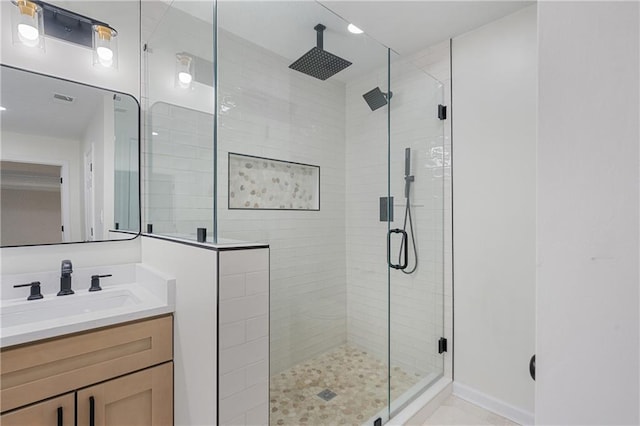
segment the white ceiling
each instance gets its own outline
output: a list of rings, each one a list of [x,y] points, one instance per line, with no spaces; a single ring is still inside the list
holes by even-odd
[[[535,3],[534,1],[514,0],[490,1],[477,0],[457,1],[388,1],[303,0],[289,1],[219,0],[218,5],[218,21],[221,28],[277,54],[292,62],[308,51],[316,42],[315,25],[322,22],[327,28],[324,39],[324,49],[350,61],[354,64],[331,78],[335,80],[348,81],[364,73],[383,66],[386,62],[386,46],[400,54],[406,55],[460,35]],[[202,3],[187,1],[174,1],[173,6],[196,16],[205,17],[211,15],[204,11]],[[365,31],[364,35],[355,35],[348,32],[345,28],[350,21]]]
[[[403,1],[395,0],[379,1],[319,0],[322,4],[363,30],[373,38],[403,55],[410,54],[443,41],[461,35],[537,2],[527,0],[511,0],[489,1],[480,0],[454,1]]]
[[[113,97],[113,92],[80,84],[6,67],[0,67],[0,104],[7,110],[0,112],[0,124],[3,131],[40,135],[65,139],[81,140],[90,122],[94,117],[99,103],[103,101],[105,96]],[[53,98],[54,93],[75,98],[72,103],[58,101]],[[129,101],[135,106],[135,101]]]

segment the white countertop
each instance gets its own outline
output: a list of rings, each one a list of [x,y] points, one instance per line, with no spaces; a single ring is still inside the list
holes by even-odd
[[[0,347],[5,347],[126,322],[173,312],[175,308],[175,279],[166,276],[153,268],[140,264],[130,264],[110,267],[101,267],[99,272],[92,269],[74,271],[71,284],[76,294],[64,296],[56,296],[58,289],[52,282],[52,277],[60,274],[51,272],[2,276],[2,299],[0,303]],[[13,289],[12,285],[41,280],[43,299],[28,301],[29,287]],[[86,278],[93,274],[104,274],[112,273],[114,277],[101,279],[102,291],[89,292]],[[82,279],[74,282],[74,276]],[[78,289],[80,281],[84,284]]]

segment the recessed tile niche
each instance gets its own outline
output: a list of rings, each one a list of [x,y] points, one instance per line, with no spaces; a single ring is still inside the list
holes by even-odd
[[[320,167],[311,165],[233,153],[229,153],[229,176],[228,201],[229,209],[258,209],[281,210],[320,210],[320,199],[319,195],[320,179]]]

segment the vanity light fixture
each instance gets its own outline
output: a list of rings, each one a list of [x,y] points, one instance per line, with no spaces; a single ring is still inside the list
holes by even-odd
[[[353,33],[354,34],[362,34],[363,32],[363,30],[352,24],[349,24],[347,28],[349,32]]]
[[[112,68],[117,68],[117,32],[108,26],[100,24],[93,25],[93,59],[94,65],[99,64],[105,67]]]
[[[190,88],[193,80],[193,68],[194,70],[193,57],[185,52],[176,54],[176,86],[181,88],[186,89]]]
[[[12,32],[14,44],[22,44],[29,47],[36,47],[44,51],[43,8],[36,3],[28,0],[17,0],[13,2],[15,6],[12,10]]]
[[[20,44],[30,47],[37,47],[44,51],[44,35],[50,37],[93,49],[93,63],[110,68],[117,68],[117,31],[105,23],[50,4],[39,0],[11,0],[15,7],[12,11],[12,28],[14,44]]]

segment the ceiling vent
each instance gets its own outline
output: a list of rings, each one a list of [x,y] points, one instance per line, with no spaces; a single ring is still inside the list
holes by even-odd
[[[75,102],[75,98],[74,97],[61,94],[57,93],[53,93],[53,101],[56,103],[66,104],[70,104]]]

